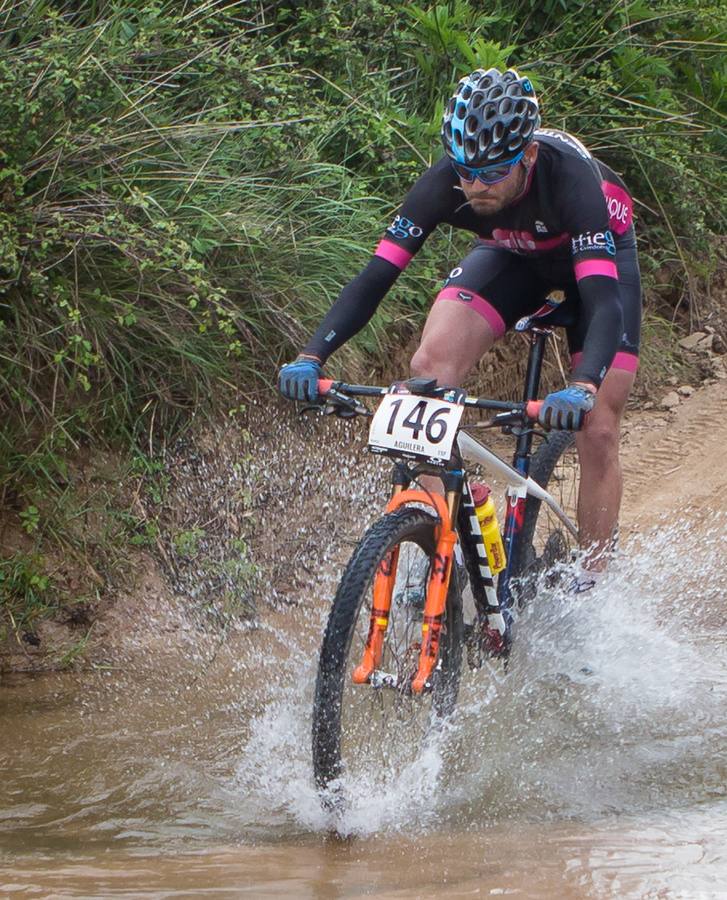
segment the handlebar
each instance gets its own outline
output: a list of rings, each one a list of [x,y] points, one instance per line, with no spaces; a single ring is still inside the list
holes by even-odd
[[[493,426],[536,421],[543,401],[533,400],[521,402],[500,401],[466,395],[462,401],[465,407],[489,410],[496,413],[492,421]],[[366,409],[351,398],[358,397],[379,397],[388,393],[389,387],[350,384],[329,379],[318,379],[318,392],[321,397],[327,398],[349,410],[349,414],[366,413]],[[436,388],[430,393],[434,396],[442,396],[452,388]]]

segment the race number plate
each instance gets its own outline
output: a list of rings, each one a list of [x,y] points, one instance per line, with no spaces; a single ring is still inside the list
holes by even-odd
[[[410,458],[423,459],[433,464],[444,465],[450,458],[458,426],[464,409],[462,405],[435,398],[430,398],[409,394],[386,394],[372,419],[368,443],[372,452]]]

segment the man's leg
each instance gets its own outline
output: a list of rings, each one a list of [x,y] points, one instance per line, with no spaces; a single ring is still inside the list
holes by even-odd
[[[464,260],[450,273],[427,318],[420,345],[411,361],[411,375],[435,377],[440,385],[459,387],[478,361],[506,331],[506,316],[510,325],[529,308],[535,308],[545,289],[520,258],[504,250],[476,244]]]
[[[489,322],[473,309],[459,301],[439,300],[432,308],[426,321],[420,345],[411,361],[411,375],[416,376],[427,376],[436,378],[439,385],[456,387],[460,386],[472,368],[491,347],[496,339],[496,334]]]
[[[604,570],[607,561],[605,555],[610,548],[617,525],[623,486],[619,457],[620,423],[635,376],[634,372],[611,368],[607,374],[598,392],[594,408],[587,418],[584,429],[576,435],[576,439],[581,471],[578,504],[578,518],[581,546],[588,549],[586,567],[594,571]]]
[[[492,346],[497,338],[495,331],[486,319],[464,303],[453,300],[438,300],[433,306],[426,321],[420,345],[411,360],[410,369],[412,376],[434,377],[440,386],[460,387],[471,369]],[[441,493],[443,489],[441,480],[436,476],[425,475],[419,478],[423,487],[432,492]]]

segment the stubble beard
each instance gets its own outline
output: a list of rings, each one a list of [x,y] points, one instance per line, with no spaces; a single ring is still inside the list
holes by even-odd
[[[468,198],[468,202],[475,213],[483,215],[492,215],[502,210],[514,202],[520,195],[524,189],[527,176],[526,169],[518,167],[517,171],[521,177],[513,180],[513,184],[508,186],[507,192],[497,195],[489,194],[475,195]]]

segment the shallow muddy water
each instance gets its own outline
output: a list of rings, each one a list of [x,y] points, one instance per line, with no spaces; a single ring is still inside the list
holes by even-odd
[[[220,647],[205,635],[187,632],[171,647],[141,650],[120,666],[88,673],[6,678],[0,689],[2,783],[0,787],[0,896],[57,897],[472,897],[727,898],[727,620],[724,517],[716,517],[696,535],[657,529],[628,545],[604,582],[575,606],[558,597],[525,613],[509,675],[490,669],[465,675],[456,719],[440,743],[430,746],[392,789],[378,793],[363,784],[350,786],[352,803],[341,826],[347,838],[333,838],[314,791],[310,765],[310,721],[316,650],[325,617],[325,602],[269,613],[260,628],[237,631]],[[690,572],[673,569],[677,544]]]

